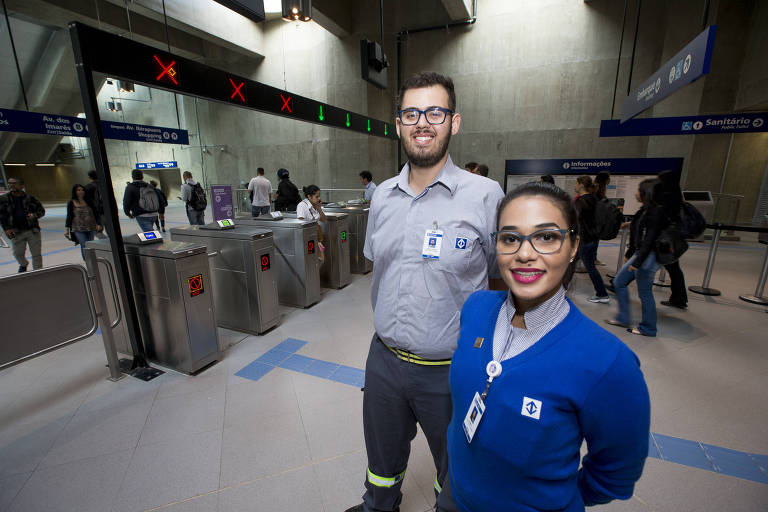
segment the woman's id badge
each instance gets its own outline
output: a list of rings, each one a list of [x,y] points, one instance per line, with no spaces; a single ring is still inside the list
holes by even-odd
[[[426,259],[439,259],[443,238],[443,234],[442,230],[436,229],[426,230],[423,246],[423,251],[422,256]]]
[[[468,410],[463,423],[463,427],[468,443],[471,443],[485,410],[485,406],[478,392],[476,392]]]

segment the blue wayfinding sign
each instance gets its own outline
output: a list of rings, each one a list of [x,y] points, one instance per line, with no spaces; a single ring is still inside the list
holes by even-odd
[[[86,119],[69,116],[6,109],[0,109],[0,131],[29,133],[58,136],[89,137]],[[187,145],[189,142],[188,131],[178,129],[102,120],[101,123],[104,137],[110,139]]]
[[[602,171],[607,171],[613,174],[657,174],[662,171],[668,170],[679,172],[682,165],[683,158],[622,158],[588,159],[576,158],[572,159],[518,159],[506,160],[505,169],[507,175],[524,174],[596,174]]]
[[[163,162],[156,162],[136,163],[135,168],[140,170],[153,169],[158,169],[177,168],[178,166],[177,161],[167,161]]]
[[[714,25],[707,28],[667,62],[640,86],[623,100],[621,122],[625,122],[705,74],[709,72],[716,30]]]
[[[601,120],[600,137],[648,136],[657,135],[688,135],[734,133],[768,132],[768,112],[699,116],[691,116],[633,119],[622,123],[617,120]]]

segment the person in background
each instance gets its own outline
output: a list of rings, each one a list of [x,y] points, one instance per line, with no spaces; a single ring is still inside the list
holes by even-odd
[[[629,247],[625,256],[626,262],[614,278],[613,283],[618,304],[618,313],[615,318],[606,320],[608,324],[624,327],[633,334],[655,337],[657,333],[655,300],[653,294],[653,283],[655,274],[658,269],[655,252],[655,243],[666,223],[664,211],[653,196],[655,187],[660,182],[656,179],[645,179],[639,185],[636,197],[642,205],[631,221]],[[631,310],[627,286],[636,279],[642,310],[642,318],[638,327],[631,327]]]
[[[476,171],[479,165],[477,162],[467,162],[464,167],[466,171],[467,171],[474,174]]]
[[[85,243],[94,239],[96,233],[100,231],[102,227],[99,223],[98,213],[95,205],[87,199],[85,187],[79,184],[74,184],[72,191],[71,198],[66,207],[67,211],[65,223],[66,230],[65,235],[67,238],[80,245],[81,252],[81,256],[85,262]]]
[[[159,201],[158,218],[156,222],[159,230],[162,230],[162,232],[166,232],[165,225],[165,209],[168,205],[167,197],[163,191],[159,187],[157,181],[153,180],[150,180],[150,184],[155,190],[158,196]]]
[[[272,195],[272,186],[269,180],[264,177],[265,172],[264,168],[259,167],[257,170],[257,176],[251,179],[247,187],[251,200],[251,205],[252,217],[257,217],[262,214],[267,215],[270,211],[270,202]]]
[[[488,177],[489,171],[489,170],[488,166],[484,164],[479,164],[474,173],[475,174],[485,177]]]
[[[0,225],[11,242],[13,255],[19,264],[18,272],[26,272],[29,263],[25,256],[27,244],[31,255],[34,270],[42,268],[41,235],[38,219],[45,215],[45,209],[38,199],[27,193],[24,188],[24,181],[20,178],[8,178],[9,193],[0,196]]]
[[[205,221],[204,216],[207,205],[207,200],[205,192],[200,184],[194,181],[191,172],[185,171],[183,175],[184,182],[181,187],[181,199],[185,202],[187,215],[190,225],[204,225]]]
[[[373,181],[372,174],[368,170],[363,171],[359,174],[361,181],[362,185],[365,187],[365,191],[364,195],[366,202],[370,203],[377,185]]]
[[[602,200],[606,199],[607,195],[607,187],[611,180],[609,172],[605,171],[600,171],[596,176],[594,180],[596,187],[595,194],[598,199]]]
[[[668,222],[679,222],[683,198],[677,175],[671,171],[663,171],[657,176],[660,182],[658,186],[658,196],[665,214]],[[671,294],[668,300],[660,302],[663,306],[672,307],[685,310],[687,308],[688,298],[683,271],[680,266],[679,261],[664,266],[669,275],[671,282]]]
[[[296,215],[298,219],[322,221],[326,221],[326,216],[322,208],[322,202],[320,188],[315,185],[310,185],[302,189],[306,197],[296,206]]]
[[[98,185],[98,176],[96,170],[90,170],[88,173],[89,183],[84,186],[85,192],[85,200],[94,206],[97,216],[97,224],[101,226],[101,229],[96,233],[96,237],[104,238],[107,237],[103,234],[104,226],[104,204]]]
[[[549,174],[545,175],[542,175],[540,179],[541,182],[549,183],[550,184],[555,185],[555,182],[553,176]]]
[[[301,201],[297,186],[290,181],[289,172],[287,169],[282,168],[277,171],[277,175],[280,181],[279,182],[275,196],[275,208],[279,211],[295,211],[299,202]]]
[[[148,183],[143,180],[143,171],[136,169],[132,171],[132,177],[133,181],[126,186],[123,199],[123,206],[125,214],[131,219],[135,218],[141,229],[144,232],[153,230],[154,226],[158,218],[158,212],[160,203],[159,198],[154,189]]]
[[[595,215],[597,199],[595,195],[595,186],[589,176],[580,176],[577,180],[574,190],[577,195],[574,203],[579,219],[579,229],[581,260],[592,282],[595,291],[594,295],[590,296],[587,300],[593,303],[609,303],[609,297],[602,278],[595,264],[599,242],[599,238],[596,234],[597,232]]]
[[[398,175],[383,182],[376,189],[369,214],[364,253],[374,263],[371,290],[375,333],[372,338],[366,363],[363,405],[363,422],[367,459],[364,501],[346,512],[398,511],[402,498],[401,488],[408,464],[411,443],[420,427],[428,443],[436,473],[433,487],[436,495],[445,481],[447,466],[445,449],[446,429],[451,417],[451,401],[448,376],[458,334],[460,308],[468,296],[476,290],[502,285],[496,277],[495,252],[488,235],[494,229],[497,207],[504,195],[499,184],[491,180],[478,180],[453,163],[448,153],[451,136],[459,132],[462,117],[456,111],[456,95],[452,79],[435,73],[423,72],[408,78],[400,89],[397,101],[396,128],[409,161]]]
[[[533,181],[516,187],[500,204],[495,242],[499,269],[509,292],[479,291],[471,295],[462,307],[458,345],[450,370],[452,417],[447,434],[449,473],[437,502],[439,512],[561,511],[578,512],[589,506],[632,497],[635,482],[641,477],[649,446],[650,398],[638,358],[625,344],[581,313],[565,295],[579,245],[577,212],[568,194],[554,185]],[[587,451],[582,458],[579,451],[585,440]]]

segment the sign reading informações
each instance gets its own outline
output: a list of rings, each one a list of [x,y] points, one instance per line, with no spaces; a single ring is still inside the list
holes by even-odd
[[[685,135],[768,132],[768,112],[759,112],[757,113],[738,113],[722,115],[690,116],[634,119],[621,123],[617,120],[601,120],[600,137],[646,136],[659,135]]]
[[[77,117],[24,111],[8,109],[0,109],[0,131],[30,133],[57,136],[89,137],[86,119]],[[188,145],[189,141],[187,130],[102,120],[101,124],[104,137],[110,139]]]
[[[716,26],[712,25],[707,28],[667,62],[640,86],[623,100],[621,122],[625,122],[638,114],[654,105],[674,92],[709,72],[716,31]]]
[[[679,172],[683,158],[614,158],[592,159],[572,158],[574,159],[519,159],[505,160],[506,175],[523,174],[539,175],[544,174],[596,174],[602,171],[618,174],[657,174],[662,171],[667,170]]]

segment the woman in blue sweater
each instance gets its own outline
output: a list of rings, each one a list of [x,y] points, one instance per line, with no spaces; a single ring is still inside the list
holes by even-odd
[[[648,391],[635,354],[617,338],[586,317],[565,296],[564,288],[570,279],[578,247],[578,216],[567,193],[552,184],[534,182],[518,186],[501,202],[495,239],[501,273],[511,292],[479,291],[470,296],[462,309],[460,335],[450,372],[453,414],[448,430],[449,474],[438,500],[439,512],[583,511],[585,507],[631,497],[635,482],[640,478],[648,449],[650,407]],[[586,439],[588,451],[582,460],[579,449]]]

